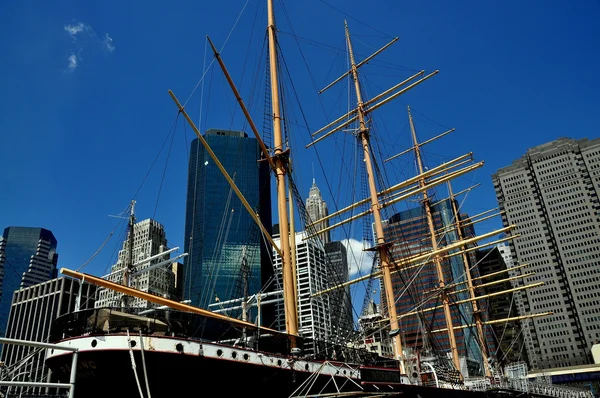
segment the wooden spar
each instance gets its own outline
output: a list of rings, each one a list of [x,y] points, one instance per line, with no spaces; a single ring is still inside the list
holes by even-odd
[[[295,214],[293,206],[294,202],[293,197],[293,189],[291,181],[288,181],[289,208],[290,228],[290,255],[292,267],[293,275],[293,280],[297,281],[296,251],[297,245],[296,238],[295,219],[294,214]],[[298,298],[297,283],[293,283],[294,293],[294,301],[296,305],[296,309],[298,312]],[[289,163],[289,176],[291,179],[292,167],[292,162],[290,158]]]
[[[479,289],[487,287],[496,285],[507,282],[535,275],[537,274],[535,272],[531,272],[529,273],[528,273],[511,277],[486,283],[475,286],[476,289]],[[467,291],[467,289],[460,289],[462,290],[457,290],[450,293],[451,294],[456,294],[461,293]]]
[[[453,328],[453,322],[450,309],[448,293],[445,288],[446,283],[441,262],[440,254],[434,254],[433,259],[438,278],[437,283],[441,293],[441,297],[445,320],[448,331],[448,337],[452,356],[452,360],[456,370],[460,370],[460,362],[456,340]],[[423,204],[426,216],[431,241],[432,251],[437,253],[438,249],[437,240],[435,234],[435,229],[432,212],[427,191],[429,187],[424,178],[419,181],[420,188],[424,188],[422,193],[423,197]],[[424,169],[419,146],[417,141],[415,128],[409,106],[407,107],[410,127],[413,141],[413,147],[419,174],[423,173]]]
[[[362,61],[357,64],[357,68],[359,68],[373,58],[390,46],[394,43],[400,38],[396,37],[395,38],[390,41],[390,42]],[[325,91],[347,76],[351,73],[351,70],[349,70],[320,91],[319,90],[319,94],[323,93]],[[424,73],[424,70],[419,73]],[[321,130],[328,128],[326,127]]]
[[[293,265],[291,261],[289,237],[289,225],[286,204],[287,193],[286,184],[286,173],[288,173],[288,150],[284,150],[284,145],[282,137],[281,114],[279,91],[279,84],[277,71],[278,61],[275,39],[276,31],[275,20],[272,0],[268,0],[268,23],[269,55],[271,98],[273,117],[274,155],[277,190],[278,213],[280,233],[284,306],[286,330],[290,335],[298,335],[298,322],[297,307],[295,301],[295,285]],[[297,345],[297,341],[292,341],[290,349],[294,349]]]
[[[504,273],[505,273],[518,269],[528,266],[529,264],[526,263],[521,265],[510,268],[505,269],[492,273],[481,276],[473,279],[473,280],[477,280],[484,279],[494,276]]]
[[[515,317],[504,318],[495,320],[482,321],[482,324],[489,325],[503,322],[507,322],[516,321],[524,319],[528,319],[542,316],[546,316],[554,314],[554,312],[543,312],[545,313],[540,313],[524,315]],[[475,326],[474,324],[467,325],[455,326],[454,329],[457,330]],[[433,330],[428,333],[444,332],[448,329],[442,328],[444,329]],[[376,323],[381,323],[389,321],[387,318],[383,318],[376,321]]]
[[[403,94],[413,88],[437,74],[440,71],[435,71],[420,79],[408,86],[393,94],[389,97],[370,107],[367,107],[375,100],[373,99],[362,104],[364,113],[367,113],[378,108],[388,102]],[[323,139],[345,127],[358,120],[358,116],[355,116],[334,128],[317,139],[306,145],[307,148],[317,143]],[[385,94],[386,95],[394,89],[398,88],[404,82],[395,86],[391,89],[383,93],[376,97],[377,99]]]
[[[467,245],[487,238],[500,233],[506,232],[515,227],[515,225],[511,225],[500,229],[468,239],[466,239],[462,242],[455,243],[439,249],[435,252],[430,252],[413,256],[396,261],[392,264],[399,267],[402,266],[402,268],[393,270],[392,273],[396,273],[412,267],[422,266],[422,262],[427,260],[435,255],[445,253],[458,248],[463,245]],[[312,294],[312,297],[327,293],[371,278],[377,278],[382,276],[381,270],[372,273],[335,286]],[[478,247],[485,247],[488,244],[483,244]]]
[[[420,143],[418,143],[419,148],[420,147],[435,140],[444,136],[456,130],[453,128],[449,130],[430,139]],[[414,148],[409,148],[404,151],[391,157],[384,160],[384,162],[387,162],[396,158],[404,154],[411,152]]]
[[[279,248],[275,243],[272,237],[268,232],[260,220],[235,183],[212,150],[209,144],[201,134],[199,130],[189,116],[179,101],[171,90],[168,92],[176,104],[179,110],[184,116],[189,124],[196,134],[199,140],[203,145],[211,158],[222,173],[250,215],[261,230],[266,239],[268,240],[279,255],[281,255],[281,252]]]
[[[483,166],[483,161],[466,167],[464,168],[434,179],[429,181],[426,187],[418,186],[405,191],[403,191],[392,199],[380,202],[380,207],[384,208],[410,197],[423,192],[433,187],[438,185]],[[334,229],[340,226],[370,214],[373,210],[369,209],[330,226],[320,229],[319,232],[320,233]],[[331,217],[326,217],[319,220],[320,221],[330,218]],[[315,236],[314,234],[309,237]]]
[[[184,311],[230,322],[238,326],[255,329],[259,329],[269,333],[286,334],[276,330],[256,325],[252,323],[233,318],[186,304],[175,301],[159,296],[116,283],[87,274],[82,273],[65,268],[61,268],[60,273],[77,279],[84,280],[94,285],[109,289],[131,296],[143,299],[160,305],[164,305],[177,310]]]
[[[459,156],[459,157],[444,163],[429,170],[423,173],[423,177],[432,177],[446,172],[450,168],[454,167],[455,163],[463,164],[463,160],[471,157],[473,153],[469,153]],[[325,221],[327,221],[344,213],[368,203],[371,198],[366,198],[355,203],[340,210],[330,214],[310,224],[309,226],[313,226]],[[409,187],[412,185],[416,184],[421,176],[416,176],[410,178],[384,190],[378,192],[378,196],[381,197],[386,196],[401,189]]]
[[[492,214],[490,215],[477,220],[473,220],[473,217],[470,216],[467,218],[468,222],[464,222],[464,220],[461,220],[461,224],[463,227],[468,225],[472,225],[486,220],[495,217],[499,216],[503,213],[501,212],[497,212],[499,213]],[[439,236],[454,230],[451,225],[446,227],[436,230],[436,236]],[[443,201],[447,199],[448,198],[435,202],[437,203],[435,204],[440,203]]]
[[[507,237],[493,241],[487,242],[474,247],[472,247],[452,253],[447,254],[445,257],[449,258],[458,255],[462,254],[463,252],[466,253],[474,251],[482,248],[485,247],[493,245],[514,239],[520,237],[520,233],[515,235],[507,236]]]
[[[461,191],[454,194],[455,199],[457,196],[469,191],[481,185],[482,184],[474,184],[476,185],[472,185],[468,188],[466,188]],[[476,217],[481,214],[489,213],[495,210],[498,210],[497,206],[496,208],[484,211],[483,213],[479,213],[478,215],[470,216],[469,215],[469,219],[475,218]],[[437,200],[439,201],[433,203],[433,205],[437,205],[437,204],[442,202],[448,198],[444,198],[444,199]],[[448,227],[452,229],[452,226]]]
[[[463,227],[466,226],[473,225],[477,223],[482,222],[489,219],[502,215],[502,212],[498,212],[498,213],[487,216],[486,217],[475,220],[468,221],[464,223],[463,222]]]
[[[248,122],[260,146],[262,152],[264,156],[267,160],[273,171],[275,169],[275,165],[272,158],[270,156],[268,150],[261,137],[248,111],[230,75],[227,70],[223,61],[220,55],[217,51],[210,38],[207,35],[207,39],[222,70]]]
[[[530,264],[525,264],[520,266],[519,266],[508,269],[504,269],[496,272],[473,278],[471,279],[474,281],[485,279],[494,276],[509,272],[509,271],[518,269],[526,266]],[[461,281],[449,285],[446,287],[454,287],[465,284],[467,282],[463,281]]]
[[[479,339],[485,375],[488,377],[492,376],[490,365],[488,362],[488,358],[489,354],[485,336],[483,331],[482,322],[481,311],[479,310],[477,301],[472,301],[473,315],[475,319],[476,327]],[[460,218],[457,204],[452,189],[450,181],[448,181],[448,188],[456,229],[459,242],[464,238],[463,233],[463,226]],[[472,279],[471,270],[469,266],[469,261],[464,246],[461,247],[462,255],[462,259],[465,270],[467,289],[472,299],[475,297],[475,290]]]
[[[390,315],[390,331],[399,331],[399,326],[395,304],[395,297],[391,278],[390,265],[384,234],[380,211],[380,205],[374,178],[369,139],[369,130],[366,124],[366,117],[361,94],[360,84],[358,78],[358,72],[355,60],[347,22],[345,20],[345,31],[351,65],[351,73],[355,89],[355,94],[357,98],[357,105],[359,125],[359,138],[362,144],[364,156],[364,160],[368,181],[371,202],[371,206],[375,227],[375,235],[377,244],[379,247],[379,255],[381,271],[383,275],[383,282],[384,290],[388,311]],[[392,336],[394,352],[394,358],[398,360],[400,365],[400,372],[405,375],[405,370],[400,333],[396,333]]]
[[[532,288],[544,285],[544,282],[538,282],[540,283],[513,288],[498,292],[491,293],[473,298],[465,299],[453,302],[453,305],[456,305],[470,302],[474,300],[480,300],[486,298],[493,297],[515,291],[523,290],[528,288]],[[441,306],[435,306],[433,307],[429,307],[425,309],[420,309],[403,314],[399,317],[401,318],[419,313],[424,312],[432,311],[443,307]]]
[[[543,313],[539,313],[507,318],[500,319],[487,321],[482,321],[482,324],[486,325],[490,325],[503,322],[509,322],[521,320],[525,319],[529,319],[537,317],[546,316],[554,314],[554,312],[545,312]],[[456,330],[468,328],[475,325],[470,324],[468,325],[462,325],[453,328]],[[445,328],[443,329],[432,330],[430,333],[436,333],[448,331]]]
[[[315,136],[329,128],[330,128],[343,121],[346,121],[343,125],[335,129],[335,132],[342,128],[354,121],[356,121],[357,115],[356,117],[357,109],[356,107],[350,111],[336,119],[320,129],[312,133],[311,136]],[[424,74],[424,71],[420,71],[402,82],[397,84],[396,87],[399,87],[409,82],[415,78],[420,76]],[[352,71],[348,71],[344,76],[345,76]],[[350,119],[348,119],[351,115],[355,115]],[[311,144],[305,146],[308,148]]]

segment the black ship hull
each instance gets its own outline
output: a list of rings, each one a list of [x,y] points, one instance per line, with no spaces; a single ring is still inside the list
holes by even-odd
[[[90,336],[68,339],[59,344],[79,348],[74,394],[76,398],[93,398],[100,397],[127,398],[140,396],[158,398],[185,396],[200,396],[209,391],[218,391],[227,396],[250,394],[264,397],[322,396],[326,394],[349,394],[356,395],[374,393],[385,395],[421,398],[440,398],[441,393],[446,398],[481,398],[491,395],[487,392],[429,387],[403,383],[397,369],[351,365],[343,362],[308,360],[213,343],[204,343],[168,337],[129,336],[122,335]],[[46,365],[52,370],[52,381],[68,384],[71,372],[72,353],[54,350],[47,353]]]

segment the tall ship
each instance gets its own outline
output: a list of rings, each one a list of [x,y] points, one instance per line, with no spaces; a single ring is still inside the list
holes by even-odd
[[[480,398],[494,396],[591,396],[589,392],[554,388],[529,382],[522,376],[523,364],[512,364],[501,370],[487,328],[494,322],[516,322],[519,317],[490,321],[483,309],[487,299],[511,292],[484,293],[486,287],[515,278],[505,270],[495,272],[496,282],[491,282],[473,266],[478,250],[518,237],[509,226],[480,235],[473,233],[477,216],[464,217],[457,198],[465,192],[452,193],[452,182],[483,165],[470,152],[438,165],[427,167],[422,158],[422,147],[434,139],[419,142],[410,108],[406,108],[412,145],[406,152],[383,159],[375,143],[379,133],[375,125],[377,110],[438,73],[421,71],[369,98],[362,84],[363,68],[394,43],[396,38],[360,61],[354,50],[349,25],[343,22],[349,68],[322,91],[346,80],[353,104],[347,112],[311,134],[308,150],[337,134],[345,134],[358,155],[362,185],[354,188],[356,200],[329,213],[309,214],[299,199],[295,170],[310,168],[297,162],[293,136],[287,131],[289,122],[281,74],[288,66],[282,65],[273,2],[268,0],[266,37],[268,74],[267,89],[270,141],[260,132],[213,42],[207,37],[215,58],[261,149],[261,162],[267,164],[274,181],[278,236],[259,218],[256,206],[247,201],[238,187],[236,176],[229,175],[179,98],[169,90],[178,114],[183,116],[210,157],[255,222],[272,252],[274,283],[269,289],[250,295],[244,281],[244,261],[240,261],[241,295],[238,299],[203,308],[191,304],[185,292],[178,300],[140,290],[134,280],[143,276],[132,260],[134,217],[132,202],[129,239],[121,266],[106,278],[63,268],[61,274],[95,285],[119,303],[107,299],[105,306],[76,311],[58,318],[53,324],[45,362],[51,373],[51,381],[66,387],[69,398],[201,396],[210,393],[231,396],[250,394],[266,397],[381,396]],[[367,227],[370,245],[364,249],[373,264],[370,272],[351,281],[333,272],[306,293],[298,282],[302,272],[300,246],[308,242],[326,255],[324,236],[330,231],[348,227],[359,220]],[[299,310],[299,296],[314,302],[328,301],[325,332],[317,337],[301,327],[304,315]],[[399,155],[408,156],[417,173],[401,181],[389,182],[384,170]],[[359,327],[348,327],[346,314],[353,285],[364,284],[364,307],[358,317]],[[410,224],[411,216],[393,209],[407,200],[418,204],[419,225]],[[169,267],[174,263],[167,250],[147,259],[154,269]],[[261,316],[250,316],[270,304],[275,318],[266,325]],[[460,354],[477,345],[474,361]],[[413,240],[408,230],[423,229]],[[139,302],[151,303],[150,308],[135,306]],[[445,188],[444,199],[433,192]],[[437,350],[440,339],[446,349]],[[379,296],[369,296],[378,287]],[[238,311],[222,311],[224,306]]]

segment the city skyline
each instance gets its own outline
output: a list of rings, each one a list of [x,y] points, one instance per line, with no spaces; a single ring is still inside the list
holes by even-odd
[[[5,58],[0,70],[7,77],[0,103],[0,168],[0,227],[7,226],[0,242],[0,326],[12,301],[6,336],[44,341],[53,345],[3,339],[6,344],[45,348],[44,365],[27,377],[22,349],[6,352],[4,380],[43,378],[62,383],[45,389],[68,388],[69,394],[84,397],[115,395],[179,395],[198,388],[197,373],[223,390],[234,395],[256,390],[266,395],[407,394],[415,395],[591,397],[597,391],[600,344],[600,140],[596,122],[600,87],[600,2],[568,3],[542,0],[463,4],[444,2],[428,4],[381,0],[367,6],[357,0],[182,2],[173,7],[154,1],[122,4],[111,0],[100,3],[0,4]],[[514,343],[527,352],[499,366]],[[110,380],[131,370],[116,391]],[[6,394],[25,383],[6,383]],[[511,344],[501,341],[510,325]]]

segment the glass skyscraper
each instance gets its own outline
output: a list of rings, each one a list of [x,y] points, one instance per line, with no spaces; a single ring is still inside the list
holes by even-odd
[[[56,252],[57,241],[51,231],[43,228],[25,227],[17,227],[13,226],[5,229],[0,242],[0,335],[5,335],[9,315],[14,292],[20,289],[29,287],[52,279],[57,276],[57,264],[58,256]]]
[[[190,304],[207,309],[209,304],[240,298],[259,292],[264,284],[274,273],[269,257],[271,248],[266,247],[260,230],[198,138],[192,141],[189,163],[184,244],[184,251],[189,254],[184,260],[183,298],[191,300]],[[203,137],[269,232],[272,225],[269,170],[268,163],[260,160],[260,148],[257,140],[240,131],[209,129]],[[228,316],[239,316],[239,313],[227,312]],[[247,320],[254,321],[253,312]]]

